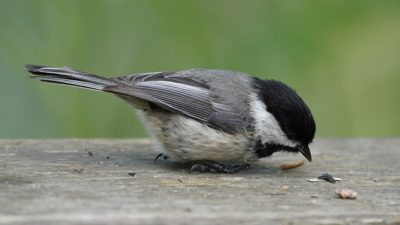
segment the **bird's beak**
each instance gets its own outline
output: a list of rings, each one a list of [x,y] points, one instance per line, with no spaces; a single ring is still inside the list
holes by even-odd
[[[299,152],[301,152],[304,157],[309,161],[310,161],[311,163],[312,159],[311,153],[309,147],[306,145],[301,145],[303,146],[298,147]]]

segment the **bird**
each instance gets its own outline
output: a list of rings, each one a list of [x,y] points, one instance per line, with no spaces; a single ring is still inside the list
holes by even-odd
[[[126,102],[137,111],[151,137],[155,147],[160,153],[156,159],[161,156],[189,166],[190,171],[221,173],[234,173],[250,167],[250,164],[262,158],[270,156],[277,152],[284,152],[301,153],[309,162],[313,161],[309,146],[314,139],[316,128],[315,122],[310,109],[294,89],[280,81],[272,79],[261,79],[244,73],[227,70],[207,69],[190,69],[173,72],[160,72],[138,73],[126,76],[119,76],[108,78],[76,70],[69,67],[57,67],[33,65],[26,65],[26,69],[31,73],[31,77],[44,82],[66,85],[104,92],[112,93]]]

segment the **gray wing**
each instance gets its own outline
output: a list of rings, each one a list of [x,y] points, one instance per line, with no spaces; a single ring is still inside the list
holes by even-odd
[[[244,75],[228,71],[216,70],[188,70],[180,72],[170,73],[161,72],[153,73],[139,74],[123,77],[113,78],[132,87],[132,95],[146,100],[152,102],[160,107],[173,112],[183,114],[197,120],[217,128],[231,133],[241,129],[245,129],[248,124],[248,92],[250,89],[244,86],[249,84],[249,78]]]

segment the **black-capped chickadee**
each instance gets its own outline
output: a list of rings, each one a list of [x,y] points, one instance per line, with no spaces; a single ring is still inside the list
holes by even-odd
[[[243,73],[223,70],[194,69],[175,72],[159,72],[143,73],[120,77],[106,78],[82,72],[66,67],[61,68],[32,65],[26,65],[28,71],[41,81],[73,86],[100,91],[112,93],[126,101],[130,105],[137,109],[159,150],[173,160],[190,164],[192,170],[203,172],[220,172],[229,173],[236,172],[246,167],[247,163],[269,156],[278,151],[301,152],[310,162],[312,158],[308,145],[313,141],[316,127],[312,114],[307,106],[294,90],[281,82],[273,80],[262,80]]]

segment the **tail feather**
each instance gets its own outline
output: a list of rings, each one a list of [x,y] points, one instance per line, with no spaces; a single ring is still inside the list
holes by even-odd
[[[40,80],[44,82],[47,82],[61,84],[101,91],[108,87],[118,85],[116,81],[98,76],[82,72],[66,67],[59,68],[53,67],[42,66],[34,65],[26,65],[27,70],[34,75],[32,77]]]

